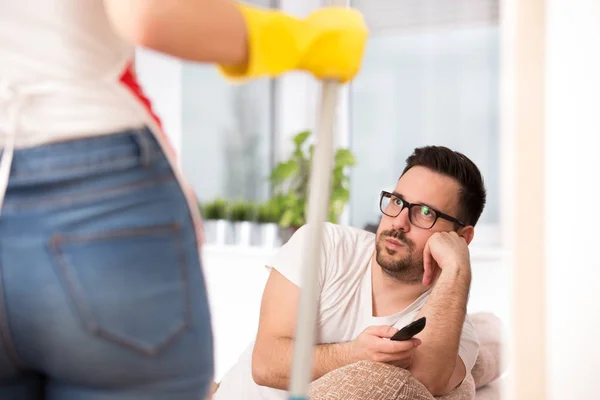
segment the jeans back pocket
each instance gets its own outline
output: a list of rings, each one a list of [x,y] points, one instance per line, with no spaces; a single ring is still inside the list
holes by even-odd
[[[57,234],[52,237],[50,244],[58,274],[81,322],[93,334],[146,355],[156,355],[170,344],[190,326],[191,314],[187,270],[181,228],[176,224],[85,234]]]

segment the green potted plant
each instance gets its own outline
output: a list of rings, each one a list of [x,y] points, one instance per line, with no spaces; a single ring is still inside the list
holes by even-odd
[[[256,217],[256,207],[252,202],[238,201],[231,204],[230,209],[230,218],[233,224],[234,236],[234,244],[242,246],[249,246],[251,243],[251,238],[253,234],[253,222]]]
[[[208,243],[218,245],[223,245],[227,243],[228,239],[231,235],[230,230],[230,224],[228,220],[228,202],[224,199],[218,198],[214,200],[200,205],[200,210],[204,220],[204,229],[206,241]]]
[[[279,223],[282,214],[280,202],[278,198],[272,198],[257,206],[257,231],[253,236],[252,244],[257,246],[271,248],[280,246],[279,231]]]
[[[310,171],[312,163],[314,146],[307,143],[311,134],[310,130],[298,133],[293,139],[294,148],[289,158],[277,164],[273,169],[269,177],[276,197],[280,200],[283,210],[279,223],[282,228],[287,228],[293,232],[297,228],[306,223],[306,212]],[[350,199],[349,186],[350,179],[347,168],[356,165],[355,155],[348,149],[341,148],[336,150],[332,170],[331,191],[328,221],[337,224],[345,206]]]

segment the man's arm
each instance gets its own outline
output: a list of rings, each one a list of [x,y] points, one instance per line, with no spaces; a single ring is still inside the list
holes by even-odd
[[[433,235],[425,248],[424,259],[436,260],[441,270],[438,280],[426,304],[420,312],[418,317],[427,316],[427,325],[424,331],[418,336],[422,341],[422,345],[416,350],[413,362],[409,368],[412,374],[416,378],[435,396],[446,394],[460,384],[466,375],[466,368],[458,353],[462,330],[466,315],[466,311],[471,279],[471,272],[466,241],[454,232]],[[428,270],[426,265],[426,276]]]
[[[273,269],[268,279],[263,295],[261,306],[259,326],[252,359],[252,377],[258,385],[287,390],[290,377],[296,326],[297,308],[300,292],[299,288],[277,271]],[[333,370],[351,362],[347,343],[331,344],[315,346],[313,380]]]
[[[266,285],[262,300],[259,327],[252,357],[252,376],[256,384],[286,390],[289,386],[295,335],[297,306],[300,293],[299,288],[273,268]],[[313,379],[317,379],[329,372],[348,364],[363,360],[368,360],[388,363],[405,368],[410,364],[415,349],[420,345],[420,341],[416,339],[400,342],[386,340],[398,332],[395,328],[388,326],[371,326],[366,329],[355,339],[349,342],[319,345],[314,347],[314,356]]]

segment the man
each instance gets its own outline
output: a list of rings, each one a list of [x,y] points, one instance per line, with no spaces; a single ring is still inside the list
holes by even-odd
[[[471,324],[465,317],[471,278],[468,245],[474,237],[474,228],[484,208],[486,195],[482,177],[476,165],[465,156],[446,148],[431,146],[417,149],[407,160],[407,164],[393,192],[382,192],[380,206],[382,217],[376,234],[353,228],[325,224],[322,251],[322,265],[318,266],[320,290],[317,339],[320,344],[315,348],[314,379],[342,366],[363,360],[389,363],[408,370],[434,395],[442,395],[457,387],[474,365],[478,351],[478,343]],[[290,378],[297,309],[303,268],[309,268],[303,261],[304,241],[309,239],[302,227],[281,250],[270,264],[271,272],[263,294],[259,327],[256,340],[224,378],[215,396],[216,400],[240,399],[285,399]],[[401,342],[388,340],[399,329],[423,315],[428,319],[425,329],[413,339]]]

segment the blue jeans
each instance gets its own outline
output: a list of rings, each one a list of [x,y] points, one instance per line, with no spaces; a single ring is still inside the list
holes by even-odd
[[[10,181],[0,221],[0,400],[60,400],[202,399],[209,388],[213,375],[213,347],[209,309],[194,227],[183,192],[157,142],[147,129],[139,129],[111,135],[41,146],[15,151]]]

